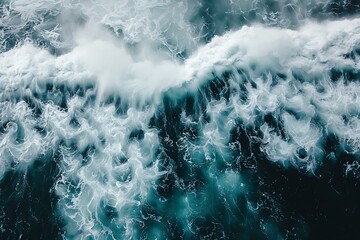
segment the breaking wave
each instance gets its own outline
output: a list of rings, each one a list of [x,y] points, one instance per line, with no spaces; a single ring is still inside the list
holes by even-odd
[[[358,1],[247,1],[100,1],[5,0],[1,3],[0,30],[0,239],[274,239],[353,238],[360,235],[356,223],[360,215],[359,201],[360,105],[360,20],[358,16],[360,5]]]

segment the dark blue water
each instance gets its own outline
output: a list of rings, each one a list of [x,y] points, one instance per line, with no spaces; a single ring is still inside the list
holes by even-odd
[[[0,239],[356,239],[360,237],[360,99],[359,69],[360,41],[359,1],[220,1],[172,1],[84,2],[64,1],[60,3],[12,0],[0,3]]]

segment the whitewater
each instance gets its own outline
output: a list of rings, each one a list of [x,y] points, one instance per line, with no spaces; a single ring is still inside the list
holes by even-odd
[[[273,239],[355,239],[360,237],[360,17],[360,2],[355,0],[334,1],[330,0],[299,1],[295,0],[229,0],[217,1],[129,0],[125,1],[85,0],[5,0],[0,3],[0,239]]]

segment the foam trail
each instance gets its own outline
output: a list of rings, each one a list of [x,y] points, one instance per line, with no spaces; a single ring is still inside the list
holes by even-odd
[[[98,238],[111,237],[115,239],[124,237],[130,238],[136,235],[132,226],[138,217],[136,212],[146,197],[150,187],[162,173],[158,171],[156,153],[158,146],[156,132],[152,129],[147,129],[143,113],[130,108],[122,120],[115,117],[110,118],[114,113],[114,107],[106,107],[99,110],[76,114],[82,126],[69,136],[63,138],[72,141],[76,141],[77,150],[65,145],[60,148],[62,158],[61,167],[63,174],[56,185],[56,189],[61,198],[59,205],[62,215],[66,216],[67,222],[66,228],[66,237],[91,236]],[[132,141],[127,140],[134,130],[142,131],[143,136]],[[60,132],[70,132],[67,124],[52,127]],[[52,118],[60,115],[52,109],[48,117]],[[95,125],[89,125],[88,121],[93,121]],[[144,114],[149,116],[152,110]]]
[[[229,33],[221,37],[217,37],[211,42],[199,50],[184,63],[188,78],[193,80],[188,84],[192,89],[196,89],[205,84],[208,79],[224,78],[224,74],[230,73],[230,80],[242,85],[243,90],[233,89],[229,82],[230,98],[220,109],[231,109],[227,118],[221,122],[225,123],[233,121],[239,118],[247,125],[253,125],[260,114],[274,114],[280,116],[285,132],[285,139],[274,132],[272,128],[265,122],[261,129],[264,134],[263,149],[273,161],[283,161],[292,160],[296,165],[305,162],[311,170],[316,164],[316,155],[320,153],[322,131],[338,134],[345,140],[358,138],[356,120],[352,120],[346,127],[340,118],[345,115],[353,115],[355,110],[351,101],[356,95],[353,91],[359,87],[357,83],[343,83],[344,79],[337,83],[332,83],[332,72],[338,69],[351,69],[358,72],[357,58],[353,60],[344,57],[359,45],[359,19],[334,22],[328,22],[325,26],[311,23],[304,26],[298,31],[260,27],[245,27],[238,31]],[[309,154],[305,159],[297,158],[299,149],[305,149]],[[323,125],[315,124],[313,119],[320,117]],[[242,103],[241,98],[242,90],[246,96],[246,100]],[[342,126],[341,132],[331,126]],[[220,136],[226,136],[226,132],[222,132]],[[213,111],[207,108],[207,112]],[[218,146],[226,144],[226,141]]]
[[[161,63],[154,61],[164,57],[154,55],[148,59],[142,59],[143,52],[138,53],[135,60],[125,48],[124,44],[117,41],[103,30],[97,29],[90,31],[86,29],[77,35],[78,42],[74,50],[66,54],[56,57],[30,43],[25,44],[2,54],[0,62],[1,74],[2,125],[5,126],[1,139],[2,148],[1,157],[8,160],[1,162],[1,178],[17,164],[17,170],[31,168],[37,158],[45,155],[47,149],[54,149],[53,158],[58,159],[58,166],[61,173],[54,188],[60,200],[57,204],[58,213],[64,217],[65,238],[82,238],[88,236],[99,238],[131,238],[140,234],[135,227],[139,219],[137,211],[146,199],[149,191],[157,178],[163,174],[158,167],[159,141],[156,129],[149,128],[148,124],[155,111],[155,105],[149,105],[136,108],[131,107],[157,96],[171,85],[176,84],[168,79],[169,69],[173,74],[178,71],[179,65],[168,60]],[[12,98],[15,94],[26,100],[12,103]],[[99,38],[91,39],[95,32],[104,34]]]

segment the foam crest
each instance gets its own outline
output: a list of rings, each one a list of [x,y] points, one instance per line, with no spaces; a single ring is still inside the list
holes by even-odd
[[[356,106],[358,82],[352,82],[358,70],[358,59],[345,57],[359,46],[360,40],[359,30],[360,24],[359,19],[353,19],[319,24],[309,23],[297,31],[275,28],[265,28],[260,26],[250,27],[244,27],[238,31],[228,33],[221,37],[216,37],[208,44],[201,48],[184,63],[188,79],[193,79],[189,84],[190,88],[195,90],[207,85],[208,78],[225,85],[219,93],[223,98],[223,105],[219,108],[229,112],[222,120],[223,124],[236,121],[240,118],[242,123],[256,127],[261,116],[275,115],[275,119],[268,122],[264,121],[259,130],[263,133],[262,148],[273,161],[289,161],[296,165],[307,165],[306,169],[314,169],[322,157],[321,145],[324,132],[332,132],[339,136],[350,145],[352,149],[356,148],[358,140],[357,118],[353,114],[359,113]],[[218,135],[225,137],[229,134],[229,130],[223,129]],[[279,121],[282,130],[277,129],[272,121]],[[215,110],[207,109],[208,114],[215,111],[217,117],[222,115]],[[212,124],[208,123],[203,128],[204,132]],[[216,145],[226,147],[226,141]],[[217,101],[211,99],[211,104]]]
[[[105,99],[112,94],[120,96],[131,103],[139,103],[143,105],[149,100],[158,98],[161,93],[174,86],[181,85],[183,67],[178,63],[163,56],[161,53],[150,50],[141,50],[134,56],[127,51],[123,43],[117,41],[107,34],[106,31],[100,29],[94,30],[93,29],[89,32],[83,31],[79,34],[77,47],[72,51],[67,54],[57,57],[50,55],[46,50],[40,49],[28,43],[4,53],[0,57],[1,86],[4,90],[2,96],[9,94],[24,85],[29,86],[31,90],[42,89],[48,82],[55,83],[62,83],[70,86],[92,84],[96,83],[97,91],[97,97],[99,102]],[[92,38],[95,33],[102,34],[102,37]]]
[[[237,31],[228,33],[220,37],[216,37],[208,44],[198,49],[186,62],[186,67],[188,70],[189,78],[200,79],[207,79],[212,77],[212,74],[217,75],[221,75],[225,70],[230,71],[238,67],[248,66],[252,64],[257,67],[259,71],[269,68],[279,71],[281,66],[284,72],[286,72],[285,68],[294,70],[299,69],[314,72],[324,67],[324,63],[328,61],[329,67],[335,66],[342,67],[353,65],[350,59],[344,59],[343,54],[351,52],[358,43],[359,36],[358,32],[359,26],[359,19],[348,20],[329,22],[322,24],[309,23],[305,25],[298,31],[276,28],[266,28],[262,26],[250,27],[244,27]],[[345,35],[347,40],[344,42]]]
[[[89,39],[89,35],[94,34],[86,31],[80,33],[78,39],[78,46],[67,57],[76,59],[79,63],[83,65],[86,70],[93,72],[96,77],[99,84],[99,93],[100,99],[104,93],[106,95],[115,93],[121,96],[132,100],[141,98],[143,102],[154,96],[159,94],[173,86],[181,84],[182,80],[182,66],[179,64],[161,55],[161,53],[151,50],[151,48],[140,48],[140,50],[134,57],[127,51],[123,43],[118,43],[108,35],[108,38],[102,37],[93,39]],[[105,32],[99,30],[99,35],[106,36]],[[95,32],[92,28],[90,31]]]

